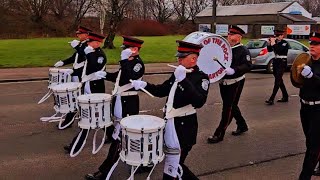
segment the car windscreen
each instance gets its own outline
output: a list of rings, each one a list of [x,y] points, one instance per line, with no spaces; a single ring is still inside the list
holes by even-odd
[[[257,49],[261,48],[266,47],[267,43],[266,41],[262,40],[252,40],[248,42],[246,46],[248,49]]]

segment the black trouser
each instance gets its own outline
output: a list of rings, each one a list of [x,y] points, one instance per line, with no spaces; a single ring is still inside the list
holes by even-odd
[[[288,99],[288,94],[282,78],[287,66],[287,62],[286,59],[280,59],[276,58],[278,59],[273,59],[273,74],[275,78],[273,90],[271,97],[268,99],[272,101],[274,100],[277,93],[279,89],[280,88],[282,92],[282,96],[284,99]]]
[[[121,145],[120,140],[112,140],[107,157],[104,161],[100,166],[99,169],[100,172],[106,175],[107,175],[111,168],[118,159],[120,155],[119,156],[121,149]]]
[[[181,178],[184,180],[198,180],[198,179],[190,170],[184,163],[187,156],[189,152],[192,148],[192,145],[187,145],[189,146],[181,147],[181,154],[180,158],[179,163],[183,170],[183,173]],[[164,173],[163,176],[163,180],[172,180],[177,179]]]
[[[310,180],[315,168],[317,164],[320,159],[320,123],[319,119],[320,115],[320,105],[309,105],[301,104],[301,108],[300,113],[301,120],[303,131],[305,135],[306,139],[306,146],[307,150],[306,151],[302,169],[299,179],[300,180]]]
[[[245,79],[230,85],[225,85],[219,84],[220,88],[220,92],[222,99],[223,103],[222,116],[220,122],[220,123],[214,134],[214,135],[220,137],[218,138],[223,138],[225,134],[225,132],[227,128],[231,122],[234,117],[235,119],[237,124],[237,128],[247,128],[247,125],[244,119],[238,106],[238,104],[244,85]]]

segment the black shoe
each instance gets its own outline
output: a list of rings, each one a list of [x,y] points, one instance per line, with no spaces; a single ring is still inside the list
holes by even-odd
[[[71,146],[67,145],[63,147],[67,155],[68,154],[69,154],[71,150]]]
[[[272,100],[267,100],[264,102],[268,105],[274,105],[274,101]]]
[[[314,176],[320,176],[320,168],[319,167],[315,169],[313,173]]]
[[[107,175],[102,173],[99,171],[96,172],[92,174],[89,174],[85,175],[85,179],[88,180],[105,180],[107,176]]]
[[[209,144],[213,144],[217,143],[224,140],[223,139],[222,137],[214,136],[216,135],[212,136],[209,136],[207,140],[207,141]]]
[[[277,102],[288,102],[288,98],[280,98],[282,99],[278,99]]]
[[[233,137],[234,136],[238,136],[242,134],[247,131],[248,131],[248,127],[244,127],[246,128],[237,128],[237,130],[232,132]]]

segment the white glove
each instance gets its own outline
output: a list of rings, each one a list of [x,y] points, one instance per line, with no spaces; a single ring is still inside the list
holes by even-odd
[[[64,64],[61,60],[57,62],[54,64],[54,67],[60,67],[64,65]]]
[[[146,87],[147,85],[148,84],[144,81],[138,80],[133,80],[131,83],[131,85],[136,89],[134,90],[138,90]]]
[[[124,50],[121,52],[121,60],[124,60],[129,58],[132,54],[132,52],[130,48],[128,48]]]
[[[97,71],[96,73],[95,71],[95,76],[98,78],[105,78],[107,73],[108,72],[102,71]]]
[[[310,66],[305,65],[301,73],[302,76],[306,78],[311,78],[313,75],[313,73],[310,67]]]
[[[232,75],[235,74],[235,70],[232,68],[229,67],[225,69],[225,73],[228,75]]]
[[[95,51],[93,47],[89,46],[87,46],[84,50],[85,54],[87,54],[91,53]]]
[[[80,41],[78,40],[74,40],[70,42],[71,47],[74,48],[79,45]]]
[[[179,65],[174,72],[174,74],[176,78],[177,81],[180,82],[184,79],[186,78],[186,68],[184,66],[180,65]]]

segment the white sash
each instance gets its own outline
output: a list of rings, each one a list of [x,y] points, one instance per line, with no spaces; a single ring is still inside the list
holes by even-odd
[[[171,149],[179,150],[179,153],[180,151],[180,146],[179,142],[175,128],[174,122],[174,118],[169,118],[166,123],[164,136],[165,146]],[[180,153],[179,154],[166,154],[165,157],[164,173],[165,173],[173,177],[177,177],[178,176],[178,172],[180,157]],[[166,106],[166,114],[167,116],[167,111],[171,111],[173,108],[173,103],[174,97],[177,87],[178,82],[176,81],[175,81],[171,88]]]

